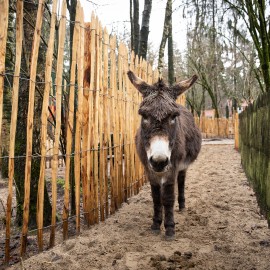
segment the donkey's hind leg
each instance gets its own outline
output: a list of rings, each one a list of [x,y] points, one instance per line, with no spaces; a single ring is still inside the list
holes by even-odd
[[[162,221],[162,212],[161,193],[161,189],[159,185],[151,185],[151,189],[153,201],[154,207],[153,223],[151,227],[152,231],[156,233],[158,233],[160,232],[160,228]]]
[[[185,208],[185,182],[186,174],[186,170],[182,170],[184,171],[180,171],[178,175],[178,195],[179,211],[180,211]]]

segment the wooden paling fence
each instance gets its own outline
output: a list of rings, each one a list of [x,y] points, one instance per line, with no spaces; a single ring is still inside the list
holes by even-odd
[[[195,117],[195,121],[197,125],[200,129],[204,138],[235,138],[235,140],[237,140],[238,130],[238,114],[235,114],[232,118],[226,119],[228,118],[208,118],[204,116],[199,117]]]
[[[62,82],[64,65],[64,46],[66,34],[66,0],[62,1],[58,35],[56,39],[55,27],[57,20],[56,10],[57,0],[52,1],[52,12],[45,67],[45,86],[41,116],[41,127],[40,156],[41,162],[37,201],[37,244],[40,251],[45,247],[54,245],[59,222],[56,217],[62,214],[61,219],[63,239],[67,239],[69,231],[70,207],[70,177],[71,163],[74,158],[76,234],[80,233],[82,217],[86,222],[88,226],[105,220],[108,216],[112,214],[131,196],[138,193],[145,180],[143,169],[136,154],[134,142],[135,132],[139,124],[138,106],[141,101],[141,97],[128,80],[127,71],[132,70],[144,80],[150,83],[158,79],[158,72],[153,70],[147,62],[128,52],[127,47],[122,43],[117,43],[116,36],[109,36],[107,30],[103,28],[98,18],[92,13],[91,23],[85,23],[83,11],[79,1],[77,6],[73,40],[71,70],[69,85],[70,89],[68,104],[65,162],[64,192],[62,210],[59,214],[58,209],[57,179],[60,154],[59,141],[61,131],[62,92],[65,87]],[[21,236],[20,255],[24,256],[27,250],[27,237],[29,237],[29,226],[31,166],[33,155],[32,151],[34,103],[37,65],[44,9],[44,0],[39,0],[36,23],[33,41],[31,66],[30,71],[26,153],[26,165],[24,169],[25,175],[25,187]],[[16,61],[13,85],[12,112],[10,124],[8,193],[6,217],[6,230],[5,259],[7,263],[10,258],[10,245],[13,238],[12,231],[12,207],[14,167],[14,153],[18,106],[18,101],[23,29],[23,1],[17,1],[16,28]],[[48,153],[48,129],[47,120],[49,116],[48,108],[49,104],[49,97],[52,93],[53,84],[51,75],[55,40],[58,40],[55,86],[55,114],[54,141]],[[51,164],[50,177],[52,210],[49,243],[44,238],[44,186],[49,182],[45,178],[48,158]],[[2,109],[5,71],[4,59],[6,39],[0,39],[0,104]],[[8,12],[8,1],[0,1],[0,8],[1,36],[6,36]],[[2,114],[0,114],[0,125],[2,121]]]

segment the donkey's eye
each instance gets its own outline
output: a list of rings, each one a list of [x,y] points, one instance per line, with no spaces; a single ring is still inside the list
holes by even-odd
[[[173,115],[170,120],[170,124],[175,124],[177,115]]]
[[[148,124],[150,122],[148,117],[144,115],[142,117],[142,121],[144,124]]]

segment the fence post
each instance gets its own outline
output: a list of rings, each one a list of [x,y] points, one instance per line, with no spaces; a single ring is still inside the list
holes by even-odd
[[[72,57],[71,69],[70,76],[70,86],[68,108],[68,120],[66,134],[66,160],[65,177],[64,200],[64,205],[62,218],[63,220],[63,240],[67,239],[68,235],[68,225],[69,209],[70,193],[69,195],[70,189],[70,166],[71,162],[72,140],[74,128],[74,108],[75,86],[76,62],[79,40],[79,18],[78,5],[76,9],[76,14],[73,38]]]
[[[235,120],[234,125],[235,141],[235,149],[238,150],[239,148],[239,117],[238,113],[235,113]]]
[[[45,88],[44,90],[43,101],[41,119],[41,154],[40,173],[38,186],[37,219],[37,225],[38,229],[37,234],[39,252],[43,250],[43,220],[44,198],[44,188],[46,157],[47,126],[48,112],[49,98],[50,90],[52,82],[51,75],[54,44],[55,27],[57,2],[58,1],[54,0],[53,3],[51,21],[49,42],[48,43],[48,48],[46,57],[45,78]]]
[[[98,170],[99,184],[100,196],[99,195],[100,204],[99,202],[100,208],[100,220],[103,221],[105,220],[105,171],[106,161],[104,157],[106,153],[105,148],[104,124],[104,120],[107,116],[107,114],[103,112],[107,110],[104,107],[105,96],[104,92],[104,88],[103,84],[104,80],[104,76],[103,53],[103,31],[101,23],[99,25],[99,34],[97,37],[98,46],[97,48],[99,51],[99,57],[98,59],[100,71],[98,79],[99,81],[99,92],[96,92],[98,93],[100,102],[98,110],[98,116],[99,128],[98,132],[99,140],[99,163]]]
[[[5,262],[8,263],[10,258],[10,236],[11,238],[10,232],[11,222],[12,200],[12,196],[13,192],[12,187],[13,187],[14,165],[15,140],[17,120],[18,108],[19,83],[19,78],[21,62],[22,47],[23,31],[23,1],[17,1],[16,6],[16,56],[15,69],[13,83],[13,89],[12,108],[10,128],[10,136],[9,159],[9,173],[8,192],[7,205],[6,228],[6,232],[5,255]],[[0,128],[1,131],[1,125]]]
[[[75,198],[76,220],[76,230],[77,236],[80,232],[80,190],[81,168],[81,150],[82,128],[82,113],[83,107],[82,109],[83,103],[83,85],[84,59],[83,61],[84,55],[84,13],[82,7],[78,1],[77,6],[76,14],[78,14],[79,24],[78,28],[79,36],[79,40],[77,53],[78,87],[78,101],[76,117],[75,145],[75,160],[74,164],[75,186]]]
[[[130,94],[130,113],[131,117],[130,126],[130,131],[129,136],[131,141],[132,136],[135,136],[132,134],[135,134],[135,115],[136,111],[135,106],[135,97],[136,91],[128,79],[129,90]],[[131,171],[129,183],[129,196],[132,196],[134,193],[135,170],[135,145],[133,142],[129,145],[131,145],[130,153],[131,167]],[[129,69],[134,72],[135,70],[135,55],[133,51],[131,53],[130,65]]]
[[[56,108],[55,112],[56,116],[56,123],[54,140],[53,152],[53,156],[51,164],[52,170],[51,174],[52,190],[52,217],[51,224],[50,243],[50,247],[54,246],[55,242],[55,237],[56,215],[57,189],[57,182],[58,162],[59,148],[59,144],[61,125],[61,112],[62,90],[62,81],[63,67],[64,45],[66,29],[66,1],[62,1],[62,6],[61,17],[59,29],[59,35],[58,52],[57,61],[56,84]]]
[[[103,98],[104,96],[103,105],[103,114],[105,114],[104,122],[103,124],[104,140],[103,147],[105,148],[104,151],[104,163],[105,169],[104,182],[105,188],[104,186],[105,208],[105,216],[108,217],[109,213],[109,191],[108,187],[109,183],[108,181],[109,177],[108,166],[109,168],[107,156],[110,150],[108,152],[108,149],[110,145],[110,124],[109,105],[110,103],[108,95],[108,56],[109,36],[106,28],[106,26],[104,30],[103,59]],[[111,155],[110,158],[111,160]]]
[[[88,162],[88,155],[90,155],[88,146],[89,124],[89,104],[88,102],[90,86],[90,49],[89,51],[90,43],[91,26],[90,22],[85,24],[84,39],[84,67],[83,90],[83,113],[82,126],[83,124],[82,131],[82,157],[81,168],[82,172],[81,177],[82,177],[83,199],[83,206],[84,216],[88,226],[89,226],[89,196],[90,190],[89,188],[90,184],[88,176],[88,170],[89,166]]]
[[[35,86],[37,67],[38,54],[39,50],[41,30],[43,17],[44,7],[44,0],[40,0],[38,5],[37,18],[34,34],[33,40],[32,53],[31,65],[30,70],[30,75],[29,98],[28,108],[27,125],[27,133],[26,152],[25,175],[24,199],[23,214],[23,224],[21,242],[21,248],[20,253],[23,258],[26,250],[28,227],[29,215],[30,193],[31,166],[32,158],[32,150],[33,128],[34,101],[35,95]]]
[[[110,207],[111,214],[114,214],[117,207],[116,196],[117,198],[116,179],[116,175],[117,177],[115,162],[116,154],[115,156],[116,151],[115,144],[115,138],[116,134],[115,129],[115,105],[116,95],[115,91],[116,83],[116,73],[114,65],[113,64],[110,68],[110,88],[111,100],[110,104],[111,128],[111,136],[113,133],[113,144],[110,136],[111,145],[110,166],[110,171],[111,193],[111,209]],[[116,57],[115,53],[116,45],[116,37],[114,36],[110,38],[110,59],[111,63],[116,63]]]
[[[5,64],[6,48],[7,38],[9,7],[9,2],[8,0],[0,1],[0,131],[2,131],[3,110],[3,96],[4,92]],[[2,132],[0,132],[0,156],[2,156]],[[1,165],[2,162],[0,158],[0,174],[2,170]]]

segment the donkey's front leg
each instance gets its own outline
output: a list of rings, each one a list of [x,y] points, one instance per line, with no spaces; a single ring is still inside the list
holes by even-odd
[[[159,185],[151,185],[152,196],[153,200],[154,208],[153,223],[151,227],[152,231],[158,233],[160,232],[160,226],[162,222],[162,213],[161,194],[161,189]]]
[[[186,170],[182,170],[184,171],[180,171],[178,175],[178,199],[179,207],[179,211],[183,210],[185,207],[185,182],[186,174]]]
[[[174,214],[174,203],[175,199],[174,188],[174,184],[164,184],[162,190],[162,202],[164,207],[165,215],[164,221],[165,231],[165,239],[168,240],[173,240],[175,235],[175,231]]]

